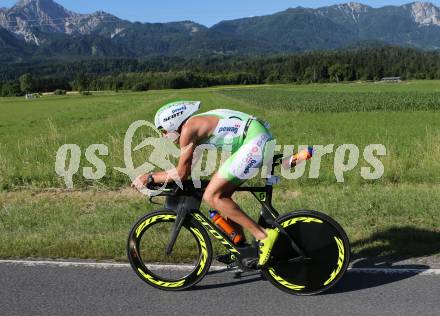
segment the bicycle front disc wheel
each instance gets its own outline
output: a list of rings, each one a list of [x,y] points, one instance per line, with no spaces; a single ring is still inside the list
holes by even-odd
[[[175,291],[185,289],[194,285],[202,279],[208,271],[212,260],[212,248],[210,240],[204,228],[192,217],[188,217],[185,221],[170,254],[166,253],[167,248],[173,231],[176,219],[176,214],[168,210],[162,210],[148,214],[137,221],[133,227],[129,235],[127,248],[128,254],[128,258],[132,267],[140,278],[150,285],[163,290]]]
[[[348,268],[350,253],[349,241],[344,231],[338,223],[325,214],[314,211],[297,211],[283,216],[277,220],[291,238],[304,253],[306,259],[295,261],[300,255],[293,249],[288,238],[281,233],[272,251],[272,264],[262,272],[270,282],[282,290],[292,294],[301,295],[310,295],[322,292],[335,285]]]

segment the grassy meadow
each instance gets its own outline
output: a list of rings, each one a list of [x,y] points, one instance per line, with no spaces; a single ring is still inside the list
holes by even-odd
[[[282,212],[303,208],[321,210],[335,217],[347,230],[356,256],[417,257],[440,254],[440,246],[440,81],[415,81],[398,84],[377,84],[369,83],[298,85],[246,86],[197,89],[151,91],[144,93],[104,92],[91,95],[48,96],[28,101],[23,98],[0,98],[0,257],[88,258],[125,260],[125,243],[131,224],[141,215],[155,208],[141,195],[128,189],[129,178],[112,167],[124,167],[123,146],[125,133],[132,122],[139,120],[153,120],[154,113],[161,104],[178,99],[202,100],[204,110],[219,108],[230,108],[253,114],[269,121],[278,144],[307,145],[350,144],[359,146],[361,154],[358,166],[345,174],[345,183],[337,183],[333,171],[334,154],[323,156],[319,179],[284,180],[276,187],[275,206]],[[65,143],[79,145],[82,151],[81,168],[73,178],[74,191],[65,190],[64,180],[56,174],[54,168],[56,152]],[[362,159],[362,149],[369,144],[384,144],[388,154],[381,158],[386,171],[380,180],[370,181],[360,178],[360,168],[370,166]],[[106,175],[100,180],[86,180],[82,174],[82,168],[91,166],[83,154],[90,144],[105,144],[109,150],[109,155],[100,157],[107,166]],[[259,208],[249,196],[241,194],[236,198],[246,211],[256,217]],[[149,155],[149,147],[134,153],[135,166],[141,165]],[[136,135],[134,145],[152,132],[141,129]]]

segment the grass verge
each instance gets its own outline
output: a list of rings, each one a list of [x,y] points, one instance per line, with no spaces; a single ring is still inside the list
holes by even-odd
[[[21,257],[69,258],[126,260],[125,248],[127,236],[131,226],[137,218],[156,208],[146,202],[145,196],[123,189],[122,191],[50,192],[39,192],[25,191],[4,193],[0,193],[0,258]],[[440,205],[440,187],[426,184],[418,185],[394,185],[385,186],[366,185],[362,188],[336,185],[298,188],[294,190],[277,190],[274,197],[275,206],[283,213],[296,209],[314,209],[323,211],[336,219],[346,229],[352,244],[355,257],[383,257],[401,259],[438,255],[440,251],[440,234],[438,205]],[[251,196],[244,194],[237,194],[236,199],[248,213],[255,217],[258,213],[258,205]],[[184,262],[190,257],[190,249],[180,253],[179,261]],[[217,252],[221,251],[220,246],[213,241]]]

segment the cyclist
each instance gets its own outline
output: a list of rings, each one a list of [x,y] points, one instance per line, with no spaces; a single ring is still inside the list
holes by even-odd
[[[248,230],[259,243],[259,266],[264,266],[269,259],[271,251],[279,233],[277,229],[264,229],[245,213],[241,209],[231,198],[235,190],[255,172],[257,168],[262,166],[265,146],[268,141],[272,139],[272,135],[261,121],[250,115],[238,111],[219,109],[195,115],[200,108],[201,102],[197,101],[180,101],[164,105],[158,111],[155,117],[155,126],[165,137],[178,143],[182,150],[176,170],[178,178],[183,181],[190,175],[194,151],[199,144],[211,144],[217,147],[229,146],[232,154],[220,167],[210,181],[204,193],[203,198],[210,206],[232,221],[236,228],[242,232],[242,227]],[[170,180],[168,173],[165,171],[137,176],[131,186],[140,189],[151,183],[164,183]]]

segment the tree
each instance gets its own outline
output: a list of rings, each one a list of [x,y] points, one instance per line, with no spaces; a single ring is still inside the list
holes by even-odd
[[[150,88],[149,87],[148,83],[137,83],[137,85],[136,83],[132,89],[132,91],[140,92],[142,91],[146,91]]]
[[[1,96],[4,97],[19,96],[21,93],[20,85],[19,82],[15,81],[10,81],[12,82],[6,82],[3,84],[0,93],[1,91]]]
[[[89,78],[83,73],[81,73],[77,75],[74,86],[78,90],[76,91],[82,92],[87,91],[89,88]]]
[[[308,66],[305,70],[303,77],[304,82],[308,83],[315,82],[316,77],[316,73],[314,69],[315,68],[309,67]]]
[[[19,77],[20,84],[20,88],[22,92],[27,94],[33,92],[33,82],[32,75],[28,73],[27,73]]]

